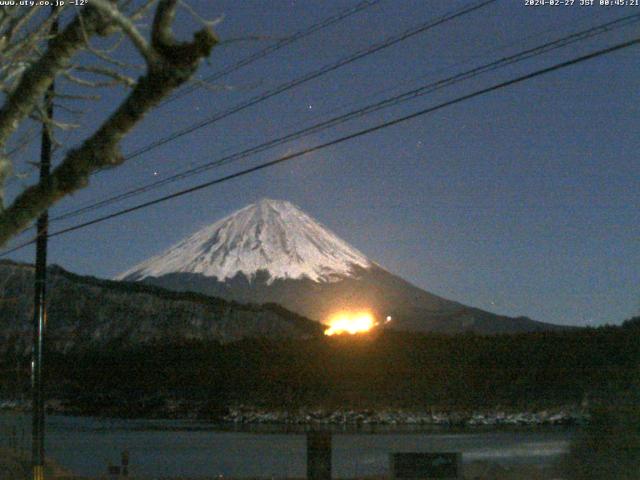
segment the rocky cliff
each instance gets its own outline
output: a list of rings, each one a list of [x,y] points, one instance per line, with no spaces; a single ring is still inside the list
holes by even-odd
[[[276,305],[244,305],[199,294],[172,292],[156,287],[135,283],[111,281],[76,275],[54,266],[49,268],[47,285],[48,309],[47,343],[54,349],[64,351],[75,348],[146,343],[177,342],[191,339],[212,340],[224,343],[250,337],[283,338],[302,338],[322,334],[323,326]],[[8,348],[24,352],[30,348],[33,299],[34,266],[4,261],[0,263],[0,353]]]

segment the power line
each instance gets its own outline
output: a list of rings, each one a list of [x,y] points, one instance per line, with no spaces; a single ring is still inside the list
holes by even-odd
[[[498,0],[483,0],[444,15],[434,20],[430,20],[415,27],[409,29],[400,34],[356,52],[333,63],[293,80],[280,85],[248,100],[175,132],[125,155],[125,160],[133,159],[156,148],[193,132],[236,113],[305,83],[320,77],[351,63],[401,42],[437,26],[465,15],[497,1]]]
[[[171,176],[136,187],[127,187],[105,199],[101,200],[94,199],[86,201],[72,209],[62,212],[51,220],[59,220],[74,217],[86,211],[91,211],[144,192],[178,180],[190,176],[192,171],[201,168],[208,170],[227,160],[232,147],[227,147],[221,154],[226,156],[222,159],[196,166],[192,166],[188,171],[178,170],[170,174]],[[392,88],[387,87],[366,96],[368,98],[374,98],[378,95],[396,89],[398,85],[406,85],[417,79],[423,79],[423,75],[408,81],[395,82]],[[345,111],[359,102],[349,102],[320,115],[313,115],[311,119],[326,117],[330,114]],[[429,73],[433,74],[466,64],[475,59],[482,58],[482,55],[474,55],[463,61],[457,62],[447,67]],[[537,38],[550,32],[558,30],[556,25],[530,35],[523,39]],[[482,54],[488,54],[504,50],[508,46],[503,44],[498,48],[492,48]],[[241,152],[236,152],[232,156],[247,154],[249,142],[240,145],[246,149]],[[290,127],[298,124],[294,122],[286,126]]]
[[[154,149],[233,114],[301,84],[321,76],[359,59],[396,44],[418,34],[481,8],[497,1],[498,0],[484,0],[448,13],[436,19],[433,19],[404,31],[404,32],[345,57],[337,62],[310,73],[304,76],[279,86],[258,96],[179,131],[146,145],[135,151],[125,155],[125,161],[132,159]],[[80,210],[85,211],[95,209],[94,205],[91,204],[85,207],[56,216],[55,220],[76,216]],[[130,197],[130,192],[126,192],[117,195],[118,199]],[[98,203],[110,202],[110,198]]]
[[[48,234],[49,238],[72,232],[114,218],[201,190],[205,188],[247,175],[338,144],[405,122],[488,93],[544,75],[580,63],[624,49],[631,47],[640,43],[640,37],[556,64],[552,66],[493,85],[439,104],[359,131],[316,146],[301,150],[235,173],[210,181],[146,202],[73,226]],[[0,256],[4,256],[35,242],[35,239],[3,252]]]
[[[554,50],[594,36],[627,26],[640,20],[640,14],[626,16],[543,44],[488,63],[449,77],[394,96],[313,125],[261,144],[178,173],[166,178],[130,190],[103,200],[56,216],[50,221],[58,221],[92,211],[109,205],[118,201],[133,197],[171,183],[247,157],[285,143],[326,129],[373,112],[399,104],[474,77]]]
[[[203,82],[213,82],[235,71],[287,46],[316,32],[341,21],[380,2],[382,0],[367,0],[361,2],[350,8],[344,10],[333,16],[327,18],[304,29],[294,33],[294,34],[279,41],[225,68],[202,79]],[[160,104],[159,106],[163,106],[187,95],[198,89],[200,85],[193,85],[175,93]]]
[[[52,220],[77,216],[80,210],[94,210],[101,207],[103,203],[107,205],[136,195],[138,189],[146,191],[151,190],[155,185],[159,187],[167,181],[171,181],[173,177],[181,176],[186,171],[176,170],[168,177],[137,187],[129,187],[122,189],[110,197],[103,200],[91,199],[85,201],[74,208],[60,214]],[[474,60],[480,59],[489,54],[506,50],[517,42],[510,42],[484,51],[480,54],[469,56],[462,60],[436,70],[428,71],[427,75],[420,75],[409,80],[394,81],[393,86],[388,86],[367,95],[359,100],[375,97],[393,90],[397,90],[399,86],[408,85],[417,80],[421,80],[469,63]],[[323,113],[310,116],[310,120],[326,117],[332,114],[347,110],[359,104],[358,100],[344,103],[337,107]],[[532,33],[525,37],[518,39],[518,42],[540,38],[558,30],[558,25],[551,24],[546,29]],[[219,153],[227,157],[234,147],[228,147]],[[219,162],[218,160],[193,167],[196,163],[192,163],[192,168],[204,167]],[[244,152],[237,152],[232,155],[246,152],[249,145],[248,140],[239,145],[244,148]],[[299,122],[289,122],[286,127],[297,126]],[[593,15],[586,15],[581,19],[593,18]],[[594,17],[602,17],[601,13]],[[473,38],[468,41],[474,42]]]
[[[153,142],[125,155],[125,161],[135,158],[158,147],[229,116],[281,93],[339,68],[418,34],[495,2],[498,0],[486,0],[448,13],[443,16],[409,29],[398,35],[389,38],[380,43],[372,45],[348,56],[335,63],[328,65],[297,79],[290,81],[249,100],[234,106],[211,117]]]
[[[357,13],[375,5],[383,0],[365,0],[336,14],[295,33],[239,61],[238,62],[202,79],[201,82],[213,82],[233,72],[289,45],[314,33],[341,21]],[[200,88],[200,85],[192,85],[180,91],[176,92],[159,104],[157,108],[159,108],[178,99],[183,97]]]

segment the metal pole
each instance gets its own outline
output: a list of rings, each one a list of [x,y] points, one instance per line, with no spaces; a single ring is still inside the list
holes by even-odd
[[[331,463],[332,457],[332,441],[330,432],[325,432],[311,431],[307,433],[307,480],[331,480],[332,476],[332,467]]]
[[[39,217],[37,223],[37,233],[35,270],[33,332],[32,365],[32,466],[33,480],[44,480],[44,450],[45,420],[43,382],[44,348],[44,338],[47,320],[46,303],[46,276],[47,254],[48,211],[44,211]],[[40,173],[40,182],[46,181],[50,174],[52,150],[51,125],[47,125],[47,120],[53,118],[53,97],[56,88],[53,81],[44,97],[46,118],[43,122],[42,131]],[[51,27],[51,34],[55,35],[58,30],[58,22],[55,18]],[[56,12],[52,10],[52,16]]]

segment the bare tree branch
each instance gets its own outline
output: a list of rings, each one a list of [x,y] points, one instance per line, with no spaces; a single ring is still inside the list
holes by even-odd
[[[130,14],[130,18],[135,21],[143,17],[151,8],[158,0],[148,0],[145,2]],[[126,8],[128,4],[132,2],[125,2],[124,8]]]
[[[46,52],[34,63],[27,68],[14,91],[9,96],[0,110],[0,148],[5,144],[9,136],[17,129],[19,124],[32,110],[42,97],[57,74],[61,73],[68,65],[71,58],[84,46],[84,37],[79,18],[77,16],[62,32],[51,40]],[[87,8],[85,26],[90,34],[106,33],[107,25],[96,9]]]
[[[60,99],[80,101],[96,101],[101,99],[101,95],[90,95],[72,94],[68,94],[56,92],[54,96]]]
[[[0,185],[3,185],[10,176],[13,169],[12,164],[7,156],[0,155]],[[3,208],[4,202],[4,193],[3,189],[0,189],[0,217],[4,214]]]
[[[136,82],[134,79],[115,70],[101,67],[89,66],[79,66],[74,66],[74,70],[101,76],[104,77],[111,78],[112,80],[111,84],[118,83],[128,87],[133,87]]]
[[[147,41],[140,33],[132,21],[118,10],[117,6],[107,0],[92,0],[91,5],[98,9],[116,23],[129,38],[140,53],[144,57],[148,64],[154,63],[159,61],[156,53],[150,46]]]
[[[92,172],[121,164],[125,160],[119,150],[119,144],[123,137],[133,129],[148,112],[173,90],[191,78],[197,69],[202,59],[208,57],[218,40],[210,29],[205,28],[195,33],[192,42],[179,42],[174,38],[172,27],[177,0],[161,0],[156,9],[151,36],[151,47],[154,51],[153,60],[148,64],[146,74],[140,77],[132,90],[122,103],[98,129],[76,149],[69,151],[65,158],[53,171],[48,179],[25,189],[6,210],[0,212],[0,245],[4,244],[10,237],[23,229],[38,215],[65,196],[87,185]],[[44,55],[48,60],[38,62],[45,69],[44,78],[60,73],[75,50],[67,43],[71,36],[78,41],[84,39],[79,20],[74,20],[60,36],[52,40],[51,45]],[[23,112],[33,109],[35,102],[21,104],[14,98],[11,105],[3,107],[0,111],[0,143],[14,127],[11,121],[15,123],[28,114]],[[24,75],[19,88],[33,99],[39,98],[35,95],[47,81],[35,75],[31,67]],[[85,28],[91,27],[93,32],[98,32],[101,16],[86,22]],[[96,7],[95,12],[102,11]]]
[[[91,40],[86,28],[85,27],[82,14],[78,16],[80,27],[84,40],[84,48],[100,59],[108,63],[121,68],[139,69],[140,70],[144,69],[144,66],[132,65],[126,63],[116,59],[111,55],[112,51],[118,47],[119,43],[118,41],[110,49],[102,49],[94,48],[91,44]]]
[[[179,0],[180,6],[184,8],[193,18],[207,27],[212,28],[216,26],[223,21],[223,16],[220,16],[211,20],[208,20],[200,15],[186,2],[182,0]]]

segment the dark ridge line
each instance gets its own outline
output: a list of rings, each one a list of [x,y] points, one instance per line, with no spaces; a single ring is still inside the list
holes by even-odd
[[[307,325],[325,329],[320,323],[291,311],[278,304],[271,302],[261,304],[253,303],[242,303],[235,301],[191,291],[180,292],[167,289],[154,285],[138,282],[103,279],[94,276],[77,274],[68,271],[56,264],[52,264],[48,268],[49,273],[61,276],[69,280],[111,290],[118,292],[144,294],[152,295],[162,300],[183,301],[220,308],[228,307],[247,310],[253,312],[267,311],[282,316],[284,320],[300,325],[309,322]],[[28,263],[4,259],[0,261],[0,266],[15,266],[34,270],[34,266]]]

